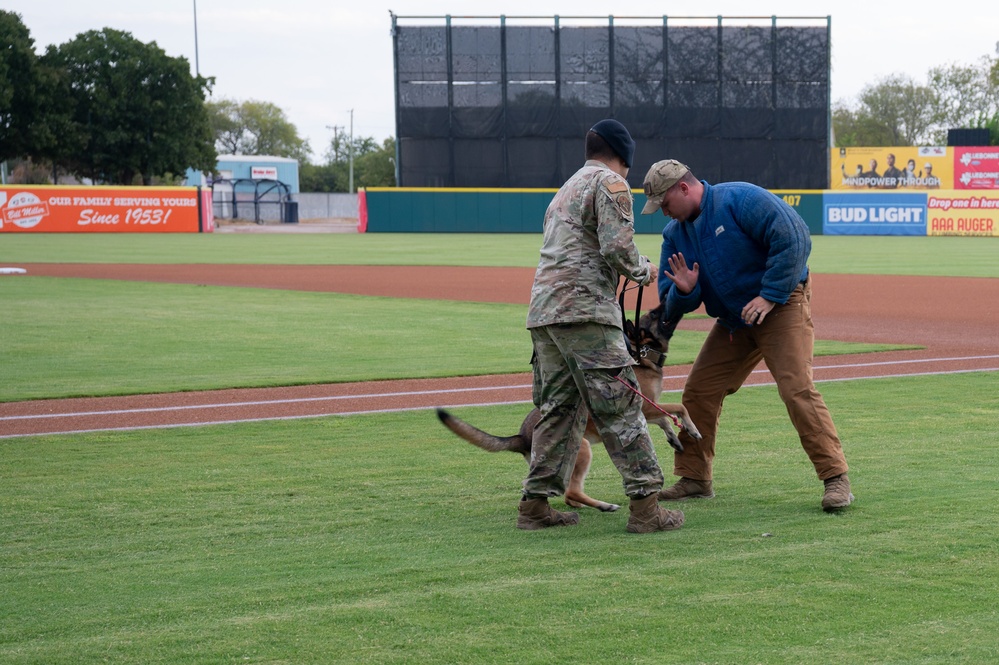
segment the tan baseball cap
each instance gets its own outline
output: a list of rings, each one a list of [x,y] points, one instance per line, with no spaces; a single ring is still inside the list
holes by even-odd
[[[644,179],[644,190],[648,199],[640,214],[652,214],[660,209],[667,190],[678,182],[690,170],[687,166],[676,160],[670,159],[657,162],[651,166]]]

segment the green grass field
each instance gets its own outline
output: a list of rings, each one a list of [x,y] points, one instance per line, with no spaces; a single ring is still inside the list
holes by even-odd
[[[688,523],[678,532],[634,536],[624,533],[626,513],[583,512],[580,527],[528,534],[514,529],[515,505],[525,466],[518,455],[488,454],[457,440],[425,412],[1,441],[0,662],[9,663],[733,663],[990,663],[998,658],[999,559],[994,502],[998,449],[994,444],[999,375],[980,374],[841,382],[821,386],[846,442],[857,503],[842,515],[819,510],[820,486],[799,447],[773,388],[749,388],[730,398],[723,419],[714,500],[684,504]],[[487,429],[513,434],[524,407],[457,409],[462,416]],[[624,504],[620,479],[607,458],[598,453],[587,487],[592,495]]]
[[[306,235],[198,234],[6,234],[0,247],[0,265],[12,265],[21,262],[90,263],[210,263],[291,264],[507,266],[536,267],[541,235],[529,234],[312,234]],[[999,277],[999,239],[954,237],[881,237],[815,236],[809,266],[818,273],[885,274],[984,277]],[[655,234],[640,234],[636,240],[641,252],[658,262],[662,238]]]
[[[840,515],[819,510],[820,488],[773,387],[746,388],[728,399],[722,419],[714,500],[686,504],[687,524],[678,532],[634,536],[624,533],[626,514],[585,511],[577,528],[528,533],[515,530],[516,501],[526,466],[517,455],[488,454],[458,440],[425,411],[188,428],[0,439],[0,663],[900,663],[986,663],[999,661],[999,545],[995,512],[999,373],[981,373],[821,383],[847,451],[857,503]],[[250,289],[0,276],[3,330],[0,345],[0,399],[187,389],[223,384],[262,385],[430,374],[446,355],[453,374],[526,370],[521,306],[400,300]],[[3,236],[0,265],[40,261],[414,264],[422,249],[458,265],[533,265],[538,237],[343,236],[317,238],[221,235],[214,237]],[[994,243],[988,239],[819,238],[811,261],[814,271],[999,276]],[[499,434],[514,434],[527,406],[455,409],[470,422]],[[592,496],[625,504],[619,477],[607,458],[597,453],[587,488]],[[669,360],[693,357],[700,339],[677,336]],[[669,453],[661,435],[654,434],[667,469]]]
[[[29,279],[9,278],[3,282],[5,339],[0,348],[0,364],[8,375],[0,384],[0,402],[57,397],[93,396],[391,379],[530,372],[531,338],[524,328],[526,305],[395,299],[337,294],[99,280],[38,277]],[[692,363],[705,334],[683,329],[673,339],[668,360],[672,364]],[[890,348],[882,345],[819,341],[818,355],[867,352]],[[510,330],[511,334],[496,335],[496,330]]]

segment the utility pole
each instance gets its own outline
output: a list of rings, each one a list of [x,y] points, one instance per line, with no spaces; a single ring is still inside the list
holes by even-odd
[[[338,126],[334,125],[333,126],[327,125],[326,129],[330,130],[334,133],[332,144],[333,151],[331,163],[337,163],[339,160],[339,145],[337,141]]]
[[[348,144],[349,179],[348,184],[348,193],[353,193],[354,189],[354,177],[353,173],[354,161],[353,128],[353,109],[349,109],[350,117]],[[339,162],[339,145],[337,141],[337,126],[331,126],[327,125],[326,128],[331,129],[334,133],[334,138],[333,142],[334,148],[334,161]]]
[[[197,5],[196,0],[193,0],[194,18],[194,29],[195,51],[196,76],[200,76],[199,64],[198,45],[197,18]]]
[[[348,193],[354,193],[354,178],[353,174],[354,158],[353,129],[353,109],[350,109],[350,127],[349,150],[349,184]]]

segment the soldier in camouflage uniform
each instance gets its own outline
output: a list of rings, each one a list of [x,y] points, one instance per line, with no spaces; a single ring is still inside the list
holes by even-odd
[[[588,413],[592,416],[610,456],[622,476],[625,492],[631,498],[628,532],[645,532],[680,528],[684,513],[659,508],[657,496],[664,480],[641,407],[641,398],[616,379],[620,377],[637,390],[638,386],[622,330],[622,313],[615,296],[620,275],[644,285],[653,282],[659,270],[640,254],[634,243],[632,196],[626,177],[633,157],[634,143],[625,127],[615,120],[602,120],[586,134],[586,163],[561,187],[545,214],[543,247],[532,290],[527,323],[534,344],[534,402],[542,414],[534,430],[530,468],[519,507],[518,528],[535,529],[578,523],[578,514],[551,510],[547,498],[563,495],[581,443]]]

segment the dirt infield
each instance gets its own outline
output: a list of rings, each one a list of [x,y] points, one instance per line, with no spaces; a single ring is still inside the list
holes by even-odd
[[[999,279],[838,275],[824,274],[814,276],[813,316],[819,338],[847,341],[922,345],[924,350],[816,358],[816,381],[871,377],[984,370],[999,371]],[[518,374],[435,380],[388,381],[281,388],[228,390],[106,398],[46,400],[0,404],[0,438],[33,434],[171,426],[430,408],[436,406],[525,402],[530,401],[530,376]],[[20,264],[31,275],[198,284],[488,302],[527,303],[534,270],[526,268],[479,268],[352,266]],[[667,367],[665,390],[680,390],[689,367]],[[761,365],[749,383],[770,383],[770,376]],[[680,328],[707,329],[710,320],[687,320]]]

